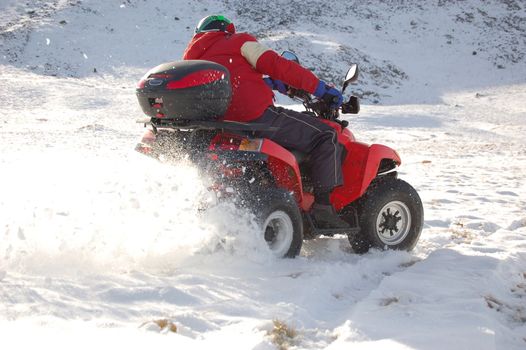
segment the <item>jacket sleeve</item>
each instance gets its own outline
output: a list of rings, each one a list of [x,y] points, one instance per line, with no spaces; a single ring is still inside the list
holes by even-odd
[[[254,40],[246,41],[241,47],[241,53],[250,64],[260,73],[268,75],[274,79],[280,80],[296,88],[312,93],[316,90],[319,80],[312,72],[293,61],[288,60],[280,56],[274,51]]]

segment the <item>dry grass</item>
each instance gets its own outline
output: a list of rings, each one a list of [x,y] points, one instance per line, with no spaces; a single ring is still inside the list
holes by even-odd
[[[522,294],[526,296],[526,283],[518,283],[515,287],[511,288],[511,292],[517,294]]]
[[[268,331],[268,335],[272,343],[280,350],[285,350],[289,349],[289,347],[294,345],[295,339],[298,335],[296,330],[282,321],[275,319],[277,320],[273,320],[273,330]]]
[[[145,325],[152,324],[152,323],[159,327],[160,332],[170,332],[177,333],[177,326],[171,321],[167,319],[159,319],[157,320],[150,321],[142,324],[141,327],[144,327]]]
[[[488,295],[484,297],[488,307],[497,311],[501,311],[502,309],[503,303],[494,297],[490,295]]]
[[[177,332],[177,328],[175,324],[172,322],[166,319],[162,319],[158,320],[155,320],[154,323],[156,323],[161,329],[162,330],[168,330],[171,332],[175,333]]]
[[[461,243],[470,244],[476,237],[476,236],[472,231],[465,228],[463,223],[462,222],[458,222],[454,224],[458,227],[451,228],[451,239],[457,243]]]
[[[491,295],[484,296],[484,297],[488,307],[504,314],[510,318],[514,322],[521,324],[526,324],[526,308],[521,305],[511,305],[499,300]]]

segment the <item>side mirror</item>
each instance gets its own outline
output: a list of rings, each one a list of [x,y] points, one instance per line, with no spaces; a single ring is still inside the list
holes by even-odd
[[[283,51],[281,55],[285,59],[293,61],[299,64],[299,59],[296,54],[290,51]]]
[[[345,77],[342,89],[342,93],[343,93],[349,84],[356,81],[358,79],[359,73],[358,67],[357,64],[351,64],[351,65]]]

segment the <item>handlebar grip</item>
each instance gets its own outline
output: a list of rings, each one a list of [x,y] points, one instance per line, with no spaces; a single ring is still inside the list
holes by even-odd
[[[347,114],[358,114],[360,110],[360,106],[359,99],[355,96],[351,96],[348,102],[343,104],[342,107],[342,113]]]

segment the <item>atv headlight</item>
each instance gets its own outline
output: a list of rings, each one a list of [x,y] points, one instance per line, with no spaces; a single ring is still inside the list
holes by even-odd
[[[261,150],[263,139],[248,139],[244,138],[241,142],[239,146],[239,150],[243,151],[258,152]]]

